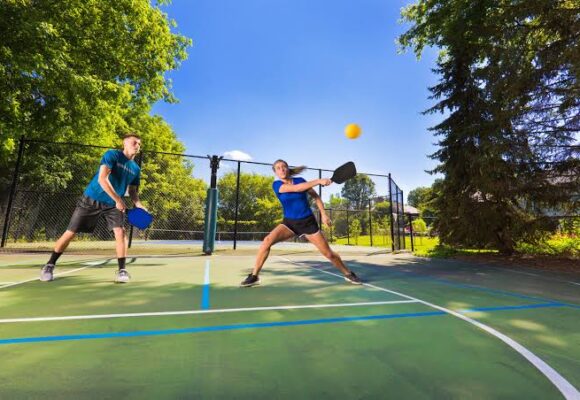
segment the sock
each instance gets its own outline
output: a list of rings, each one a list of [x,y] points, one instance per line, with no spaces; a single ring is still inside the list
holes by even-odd
[[[59,257],[63,254],[62,252],[58,253],[54,251],[53,251],[49,260],[47,263],[47,264],[51,264],[55,265]]]
[[[124,257],[116,259],[118,260],[118,262],[119,270],[124,269],[125,269],[125,266],[126,258]]]

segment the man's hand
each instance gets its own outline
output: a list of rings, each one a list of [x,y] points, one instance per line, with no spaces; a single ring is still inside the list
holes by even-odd
[[[118,199],[115,204],[116,208],[120,210],[121,212],[125,212],[126,210],[126,206],[123,200],[124,199]]]
[[[148,211],[146,207],[139,201],[138,201],[134,203],[134,206],[138,208],[140,208],[146,211]]]

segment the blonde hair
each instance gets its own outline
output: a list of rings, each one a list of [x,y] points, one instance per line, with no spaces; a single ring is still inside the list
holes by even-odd
[[[287,174],[291,177],[297,175],[298,175],[304,171],[307,167],[305,166],[299,166],[290,168],[285,160],[279,159],[272,164],[272,169],[275,170],[275,166],[279,163],[284,163],[288,168],[289,174]]]

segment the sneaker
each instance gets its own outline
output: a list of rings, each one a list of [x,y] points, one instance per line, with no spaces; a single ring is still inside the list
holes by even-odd
[[[350,273],[344,276],[345,281],[349,282],[356,285],[361,285],[362,283],[361,279],[353,272],[351,271]]]
[[[129,274],[126,269],[121,269],[116,272],[115,282],[118,283],[125,283],[129,282],[131,278]]]
[[[260,280],[259,276],[254,275],[250,273],[246,278],[245,280],[241,282],[240,286],[243,287],[248,287],[258,285],[260,284]]]
[[[56,265],[52,264],[46,264],[41,268],[40,281],[44,282],[53,281],[54,278],[53,271]]]

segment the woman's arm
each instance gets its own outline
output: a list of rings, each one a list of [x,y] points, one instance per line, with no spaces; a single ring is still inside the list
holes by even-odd
[[[309,189],[311,190],[308,190],[308,194],[313,198],[319,211],[320,211],[321,221],[324,225],[329,226],[333,223],[332,222],[328,217],[325,210],[324,204],[317,192],[313,189]]]
[[[295,192],[304,192],[309,190],[318,185],[327,186],[333,182],[329,179],[317,179],[315,180],[309,181],[294,185],[286,184],[281,185],[279,191],[280,193]]]

